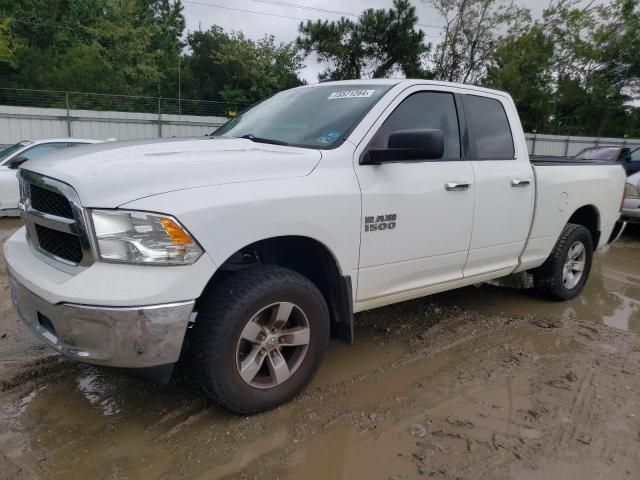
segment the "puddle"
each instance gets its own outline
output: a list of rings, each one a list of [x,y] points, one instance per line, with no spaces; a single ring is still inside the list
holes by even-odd
[[[77,378],[78,389],[90,403],[98,407],[104,416],[110,416],[120,412],[114,399],[112,390],[113,386],[104,381],[104,377],[100,372],[93,369],[87,369],[84,373]]]
[[[408,348],[406,344],[396,340],[392,340],[368,328],[363,328],[356,326],[354,333],[356,340],[352,346],[340,341],[332,340],[324,361],[318,373],[312,382],[310,388],[319,387],[324,385],[337,383],[377,369],[386,364],[400,358],[407,352]]]
[[[238,473],[247,467],[254,461],[265,455],[275,450],[285,447],[291,441],[291,434],[285,426],[275,427],[273,432],[267,433],[261,436],[255,441],[251,442],[247,442],[240,447],[229,462],[223,464],[207,470],[196,477],[199,480],[214,480],[226,478]]]
[[[68,478],[80,472],[87,478],[142,478],[157,476],[167,468],[172,461],[170,457],[159,455],[153,448],[154,440],[164,429],[157,424],[165,408],[180,411],[180,401],[171,399],[160,389],[108,371],[91,367],[80,367],[78,372],[60,382],[50,384],[33,399],[22,418],[24,424],[31,433],[31,448],[50,460],[48,478]],[[122,407],[127,409],[127,415],[119,414]]]
[[[390,478],[384,473],[392,471],[396,474],[415,475],[415,468],[406,465],[404,461],[398,457],[398,453],[410,450],[414,441],[409,435],[399,435],[399,431],[386,431],[379,434],[372,432],[360,432],[350,427],[338,426],[312,439],[299,449],[293,452],[288,461],[287,469],[282,472],[282,477],[291,480],[364,479]]]
[[[441,295],[443,303],[463,307],[488,315],[553,315],[568,319],[580,319],[621,329],[640,333],[640,252],[636,242],[622,241],[595,255],[589,279],[582,293],[572,301],[554,302],[537,296],[523,286],[522,277],[509,278],[445,293]]]
[[[304,402],[292,403],[285,412],[279,410],[250,418],[238,417],[222,411],[212,404],[185,378],[164,387],[152,384],[116,371],[88,366],[73,366],[73,373],[55,382],[39,379],[35,388],[20,399],[15,416],[29,433],[30,450],[47,458],[47,479],[68,478],[82,471],[84,478],[157,478],[186,469],[194,473],[194,478],[211,479],[226,478],[242,470],[253,461],[290,444],[295,433],[293,421],[303,423],[307,415]],[[400,342],[386,339],[372,329],[358,327],[359,342],[352,348],[339,341],[332,341],[324,364],[308,390],[313,391],[363,375],[403,356],[408,348]],[[195,459],[191,465],[180,467],[182,463],[188,464],[191,456]]]

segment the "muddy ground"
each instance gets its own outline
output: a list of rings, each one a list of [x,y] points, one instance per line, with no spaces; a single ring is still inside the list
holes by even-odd
[[[317,378],[300,398],[274,411],[250,417],[234,416],[211,404],[181,373],[165,388],[117,372],[71,363],[38,344],[18,320],[10,304],[6,273],[0,282],[0,479],[219,479],[223,478],[272,479],[403,479],[424,478],[611,479],[640,478],[640,298],[640,232],[636,232],[597,256],[590,280],[582,296],[570,302],[550,303],[529,292],[522,278],[476,286],[357,315],[356,342],[352,348],[335,341]],[[0,220],[2,240],[18,226],[16,221]]]

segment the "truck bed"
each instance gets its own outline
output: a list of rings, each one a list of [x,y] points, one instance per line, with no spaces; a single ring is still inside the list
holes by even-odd
[[[595,249],[605,246],[620,215],[620,202],[622,197],[625,174],[623,169],[617,162],[597,161],[585,161],[556,157],[532,157],[531,161],[536,181],[535,208],[529,240],[521,257],[522,269],[539,267],[539,261],[548,257],[556,242],[559,234],[577,209],[584,206],[595,210],[598,217],[598,229],[600,233]],[[599,168],[573,168],[581,165],[586,167],[594,165]]]

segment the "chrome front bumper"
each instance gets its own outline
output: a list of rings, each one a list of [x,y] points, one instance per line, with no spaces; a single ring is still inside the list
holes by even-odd
[[[19,315],[36,336],[59,352],[79,361],[98,365],[127,368],[144,368],[175,363],[179,357],[187,327],[192,314],[195,301],[189,301],[160,305],[132,307],[106,307],[69,304],[51,304],[30,291],[11,277],[12,298]]]

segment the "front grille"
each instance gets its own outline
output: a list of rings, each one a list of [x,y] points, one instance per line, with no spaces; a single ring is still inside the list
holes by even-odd
[[[73,219],[73,212],[70,204],[67,198],[60,194],[44,188],[31,184],[29,188],[32,208],[41,212],[65,218]]]
[[[79,237],[75,235],[62,232],[39,225],[35,225],[35,229],[37,234],[40,248],[55,256],[74,263],[79,263],[82,259],[83,253]]]
[[[70,268],[77,266],[87,266],[91,264],[94,258],[92,254],[85,215],[76,192],[71,186],[60,181],[25,170],[20,170],[19,174],[21,198],[20,203],[21,213],[24,219],[27,230],[27,237],[33,249],[51,258],[51,264],[64,271],[73,272]]]

